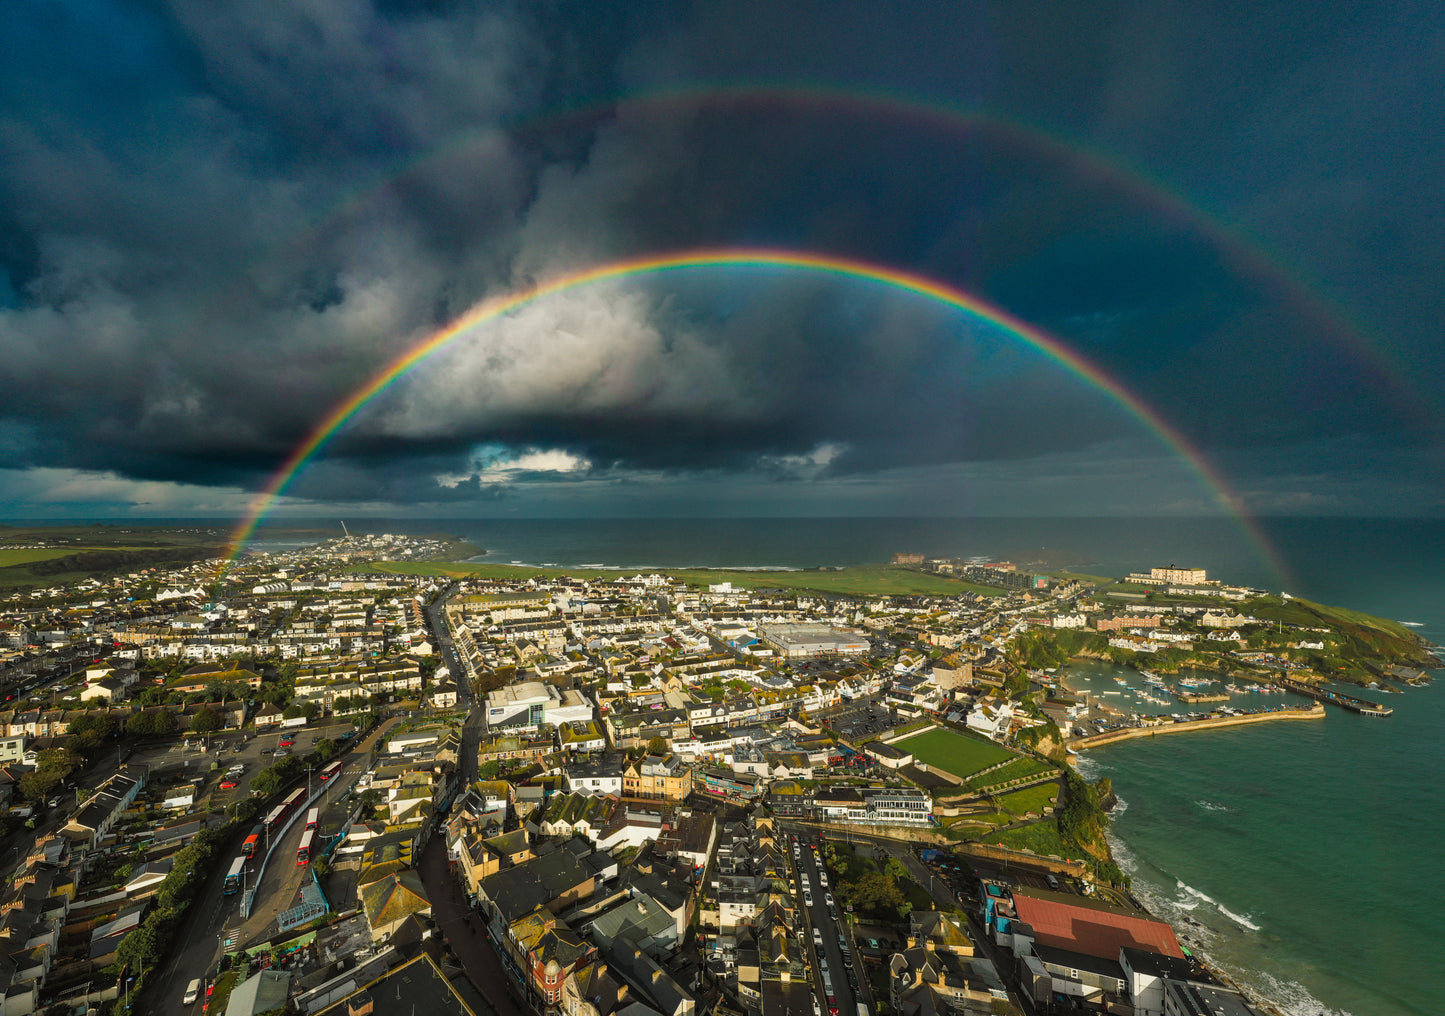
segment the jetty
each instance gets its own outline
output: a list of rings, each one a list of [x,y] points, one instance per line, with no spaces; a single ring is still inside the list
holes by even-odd
[[[1176,693],[1176,697],[1182,702],[1189,704],[1229,701],[1229,695],[1223,694],[1200,693],[1181,691]]]
[[[1066,744],[1068,748],[1081,749],[1096,747],[1128,739],[1215,729],[1252,723],[1279,720],[1322,719],[1325,714],[1324,707],[1317,702],[1306,708],[1279,707],[1255,712],[1226,716],[1210,716],[1197,719],[1158,723],[1134,727],[1123,727],[1098,734],[1069,740]]]
[[[1386,717],[1392,715],[1393,709],[1380,703],[1372,702],[1286,678],[1280,678],[1279,683],[1289,691],[1329,704],[1332,704],[1365,716]]]

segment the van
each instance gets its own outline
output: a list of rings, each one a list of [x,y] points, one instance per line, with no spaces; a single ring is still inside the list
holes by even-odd
[[[182,1004],[188,1006],[193,1004],[199,999],[201,988],[201,983],[200,979],[192,979],[187,986],[183,997]]]

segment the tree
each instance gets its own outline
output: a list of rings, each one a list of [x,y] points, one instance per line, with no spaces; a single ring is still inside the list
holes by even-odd
[[[130,716],[126,722],[126,733],[131,736],[138,737],[154,734],[154,726],[152,714],[142,711]]]
[[[282,782],[279,776],[273,768],[266,768],[253,777],[250,784],[250,788],[253,793],[269,796],[281,790]]]
[[[480,764],[478,768],[478,775],[480,779],[487,780],[494,780],[500,775],[500,763],[496,760],[490,760]]]
[[[655,755],[663,755],[667,753],[669,749],[669,745],[668,740],[660,736],[654,736],[648,741],[647,748],[648,753]]]
[[[174,734],[178,729],[179,725],[175,712],[167,709],[152,714],[152,720],[153,732],[158,735]]]
[[[214,711],[207,708],[202,708],[193,715],[190,722],[190,729],[191,733],[206,734],[211,733],[221,728],[220,718]]]
[[[70,722],[67,728],[68,734],[77,735],[94,733],[103,738],[109,738],[114,732],[114,725],[109,717],[99,713],[91,713],[87,712],[80,715]]]
[[[47,771],[38,771],[22,776],[19,781],[19,788],[22,795],[27,799],[33,802],[42,802],[60,783],[62,778],[55,769]]]

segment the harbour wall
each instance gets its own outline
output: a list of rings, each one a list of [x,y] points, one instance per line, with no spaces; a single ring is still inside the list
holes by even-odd
[[[1325,714],[1325,708],[1317,702],[1310,707],[1303,709],[1284,709],[1238,716],[1212,717],[1196,720],[1141,727],[1131,727],[1070,740],[1068,746],[1077,750],[1102,746],[1119,741],[1142,737],[1180,733],[1278,720],[1321,719]]]

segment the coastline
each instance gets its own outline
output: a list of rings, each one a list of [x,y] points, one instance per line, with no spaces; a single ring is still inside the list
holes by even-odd
[[[1275,720],[1325,719],[1326,711],[1322,703],[1315,701],[1305,708],[1282,708],[1268,712],[1236,716],[1216,717],[1127,728],[1064,741],[1066,751],[1076,755],[1080,751],[1138,738],[1216,729]],[[1287,1016],[1286,1012],[1274,1001],[1252,987],[1242,983],[1193,946],[1189,951],[1205,970],[1223,985],[1236,991],[1251,1005],[1269,1016]],[[1153,919],[1162,920],[1173,926],[1173,922],[1156,914],[1137,897],[1132,890],[1125,890],[1131,903]],[[1067,680],[1067,674],[1062,667],[1059,676],[1060,687],[1071,693],[1077,693]],[[1118,863],[1111,843],[1109,850],[1110,860]],[[1083,654],[1080,658],[1099,659],[1092,654]],[[1068,758],[1068,764],[1077,772],[1073,758]]]

